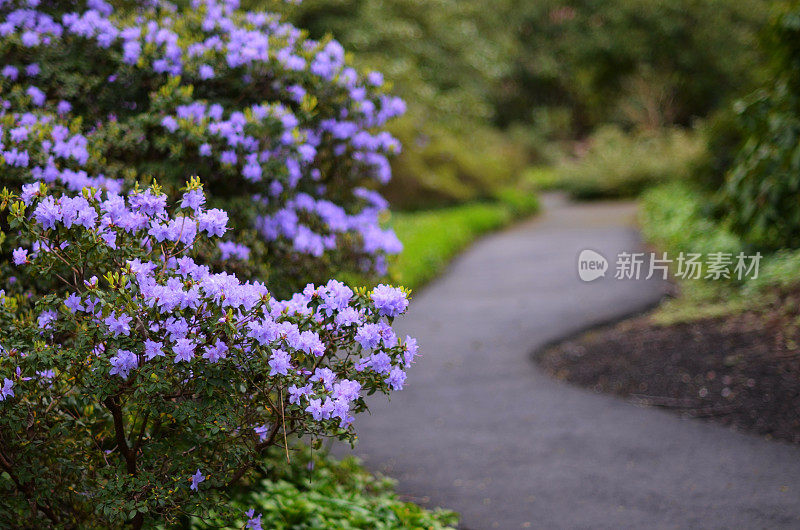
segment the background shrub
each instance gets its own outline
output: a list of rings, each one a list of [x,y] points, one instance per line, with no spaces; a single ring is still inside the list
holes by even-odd
[[[648,190],[642,197],[640,211],[642,232],[645,239],[667,252],[673,257],[681,252],[706,254],[719,252],[735,254],[745,250],[745,245],[739,237],[717,221],[710,215],[709,209],[712,202],[709,195],[700,192],[683,182],[674,182]]]
[[[626,133],[614,126],[606,126],[595,132],[587,141],[586,151],[575,161],[565,161],[557,166],[558,179],[562,187],[578,198],[587,199],[607,197],[634,197],[650,186],[678,179],[688,178],[705,149],[703,139],[693,132],[681,129],[670,129],[662,131],[645,131]]]
[[[758,80],[760,58],[755,36],[766,19],[768,2],[763,0],[729,2],[725,0],[654,2],[647,0],[545,0],[536,2],[514,1],[508,3],[516,47],[513,64],[496,91],[497,120],[505,125],[517,121],[533,123],[542,116],[542,109],[556,110],[567,115],[570,129],[579,135],[601,124],[612,122],[626,126],[653,128],[678,124],[688,127],[696,117],[706,115]]]
[[[797,2],[787,2],[782,7],[782,12],[771,25],[764,39],[764,46],[772,59],[772,74],[765,86],[737,103],[734,108],[741,137],[740,147],[727,173],[721,196],[721,205],[731,226],[749,242],[762,249],[797,248],[800,235],[800,209],[796,199],[800,184],[800,100],[797,88],[800,77],[800,49],[797,44],[800,33],[800,8]],[[724,158],[725,149],[721,149]]]

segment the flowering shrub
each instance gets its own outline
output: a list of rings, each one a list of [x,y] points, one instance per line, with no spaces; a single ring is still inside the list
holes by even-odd
[[[92,184],[116,191],[155,179],[173,199],[189,174],[200,176],[213,203],[231,213],[238,244],[248,246],[252,260],[231,265],[243,276],[267,278],[271,274],[275,291],[287,296],[311,280],[320,282],[341,269],[385,271],[385,255],[397,253],[401,247],[394,234],[378,227],[378,214],[387,204],[371,187],[389,180],[390,170],[386,156],[399,151],[399,143],[387,133],[375,129],[405,109],[401,100],[382,93],[383,77],[375,71],[363,76],[347,64],[343,49],[336,41],[313,41],[275,15],[239,11],[236,1],[195,0],[182,9],[168,2],[146,2],[134,8],[122,1],[116,10],[103,0],[88,0],[83,10],[66,1],[0,1],[0,49],[5,60],[0,76],[4,111],[0,119],[4,180],[26,182],[31,176],[75,191]],[[241,253],[222,252],[224,258],[237,260]]]
[[[165,518],[217,504],[219,495],[252,467],[259,452],[296,434],[352,439],[352,415],[365,409],[362,394],[403,388],[406,368],[417,352],[414,338],[398,339],[388,324],[409,305],[405,291],[382,285],[370,292],[356,292],[336,281],[307,289],[284,301],[273,300],[263,283],[241,281],[227,272],[215,273],[192,258],[227,232],[227,213],[203,207],[203,194],[193,181],[176,210],[168,214],[166,197],[156,187],[124,196],[87,188],[77,197],[49,195],[45,185],[27,184],[20,199],[5,191],[1,204],[10,210],[10,228],[32,243],[13,252],[21,276],[0,299],[0,339],[5,349],[1,364],[0,462],[17,490],[0,509],[4,518],[31,516],[30,505],[56,523],[91,525],[141,521],[143,514]],[[30,298],[23,289],[45,276],[58,278],[65,289],[60,293]]]
[[[256,468],[264,451],[297,436],[330,436],[353,441],[353,416],[366,408],[363,395],[401,389],[417,348],[414,339],[397,337],[390,325],[409,305],[406,291],[383,285],[367,293],[326,278],[337,271],[350,268],[382,270],[385,256],[400,250],[396,237],[377,224],[384,201],[370,186],[389,178],[386,156],[400,147],[393,138],[375,129],[403,108],[399,101],[381,93],[382,79],[376,72],[364,77],[346,65],[342,49],[335,41],[315,42],[271,14],[240,12],[234,2],[194,1],[182,9],[166,2],[113,6],[103,1],[0,1],[0,43],[5,65],[0,72],[0,180],[0,507],[0,526],[143,526],[226,509],[227,492]],[[260,527],[258,513],[248,513],[248,528]],[[231,521],[245,516],[232,507]]]

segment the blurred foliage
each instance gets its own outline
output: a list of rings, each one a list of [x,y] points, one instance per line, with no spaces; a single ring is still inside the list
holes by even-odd
[[[561,182],[558,169],[552,166],[531,166],[525,169],[521,177],[521,183],[528,186],[533,189],[539,191],[549,191],[561,188]]]
[[[428,119],[472,124],[472,120],[490,119],[494,112],[488,97],[491,86],[506,73],[508,57],[514,52],[513,35],[507,31],[508,13],[501,8],[487,9],[487,4],[475,0],[305,0],[300,4],[287,8],[291,19],[310,31],[312,37],[319,38],[330,32],[353,54],[358,63],[379,69],[393,82],[395,91],[407,99],[410,105],[419,107]]]
[[[290,18],[319,38],[330,32],[354,53],[356,64],[381,70],[410,105],[407,117],[395,123],[391,131],[404,142],[404,153],[392,161],[396,179],[387,192],[395,208],[428,208],[490,197],[497,189],[513,184],[528,163],[547,164],[555,158],[546,146],[551,141],[568,142],[587,135],[604,124],[613,123],[634,131],[687,126],[755,86],[763,71],[756,36],[767,20],[769,0],[675,0],[671,2],[646,0],[497,0],[489,5],[478,0],[309,0],[283,8]],[[608,139],[609,133],[601,130],[596,148],[609,147],[608,172],[587,176],[578,164],[578,180],[585,176],[587,195],[628,195],[676,170],[658,166],[681,150],[692,151],[675,131],[666,132],[662,141],[634,133],[629,142]],[[731,150],[739,143],[736,134],[711,136],[717,143],[700,166],[699,177],[712,184],[730,162],[721,147]],[[624,163],[622,148],[634,147],[637,164],[644,161],[643,149],[667,148],[643,168],[627,167],[606,186],[592,184],[615,171],[611,158]],[[576,183],[577,195],[584,195],[583,187]]]
[[[498,131],[486,126],[475,124],[467,135],[456,134],[443,123],[425,121],[411,115],[396,120],[388,129],[404,144],[404,152],[393,161],[393,178],[382,191],[393,206],[402,209],[422,209],[491,198],[500,189],[514,184],[527,163],[526,153],[520,145],[510,141]]]
[[[707,192],[716,192],[724,185],[726,173],[734,163],[739,148],[743,141],[744,133],[742,125],[732,105],[728,105],[715,111],[698,127],[698,131],[706,140],[706,150],[698,160],[691,175],[691,181]]]
[[[800,202],[797,197],[800,190],[800,82],[800,1],[782,2],[783,11],[772,24],[764,40],[772,61],[772,73],[767,84],[736,104],[734,110],[741,132],[742,139],[741,146],[727,174],[721,197],[721,204],[732,227],[752,244],[763,249],[800,248]]]
[[[477,238],[486,233],[501,228],[522,217],[536,212],[540,205],[534,192],[508,188],[499,191],[496,200],[491,202],[478,202],[426,211],[394,213],[390,224],[404,245],[404,251],[390,267],[390,276],[392,280],[410,288],[417,288],[437,276],[456,254]]]
[[[745,293],[750,294],[761,292],[770,289],[776,289],[784,291],[797,288],[800,284],[800,251],[796,250],[781,250],[772,255],[766,260],[761,268],[760,274],[758,278],[749,282],[746,286]]]
[[[712,214],[714,203],[711,194],[687,182],[673,182],[650,189],[642,196],[639,220],[643,235],[647,241],[673,258],[681,252],[706,254],[715,252],[755,254],[755,250],[728,226],[727,221],[716,219]],[[800,250],[783,250],[773,253],[762,253],[758,276],[742,282],[730,281],[679,280],[680,296],[664,302],[653,316],[655,323],[668,324],[722,316],[758,308],[773,303],[775,293],[787,292],[800,286]]]
[[[681,252],[706,254],[716,252],[737,253],[746,249],[741,239],[709,215],[710,197],[684,182],[673,182],[649,190],[642,196],[640,212],[640,222],[644,239],[670,254],[676,255]]]
[[[442,509],[426,510],[415,504],[400,500],[394,492],[395,481],[385,477],[372,475],[353,457],[337,460],[323,453],[310,453],[307,448],[293,452],[288,463],[282,453],[273,455],[263,464],[270,477],[250,485],[248,489],[242,489],[234,504],[241,509],[242,514],[249,509],[262,516],[261,523],[263,528],[272,530],[331,529],[375,529],[386,530],[415,528],[419,529],[442,530],[455,527],[458,521],[457,513]],[[197,530],[215,528],[243,528],[247,521],[246,517],[233,526],[229,520],[212,517],[203,521],[195,518],[185,526]]]
[[[557,122],[556,132],[570,136],[579,135],[600,124],[609,122],[651,128],[676,124],[689,125],[695,117],[706,115],[730,97],[749,87],[758,76],[759,54],[756,45],[756,34],[765,21],[767,0],[677,0],[668,1],[637,0],[508,0],[517,49],[511,72],[504,78],[496,97],[499,124],[508,124],[520,120],[536,123],[544,121],[546,128]]]
[[[737,253],[745,249],[744,242],[709,214],[712,202],[709,194],[687,182],[672,182],[650,189],[642,195],[639,219],[643,237],[660,252],[666,252],[673,261],[681,252],[705,254],[716,252]],[[680,295],[661,304],[652,317],[655,323],[666,325],[706,318],[714,318],[739,312],[760,303],[760,296],[743,297],[742,290],[754,280],[748,280],[744,286],[728,281],[678,280]]]
[[[577,198],[584,199],[630,197],[637,195],[649,186],[685,177],[693,171],[694,166],[703,154],[705,149],[703,138],[690,130],[674,128],[661,130],[626,133],[617,126],[609,125],[600,128],[587,139],[584,151],[577,160],[568,160],[557,165],[555,169],[559,185]]]
[[[513,35],[506,31],[508,12],[489,8],[475,0],[306,0],[297,5],[287,5],[284,9],[292,21],[308,29],[315,39],[331,33],[352,53],[356,65],[380,70],[393,85],[392,90],[407,101],[409,109],[405,118],[394,123],[389,129],[404,145],[404,152],[392,161],[394,177],[386,196],[394,208],[407,209],[427,208],[490,198],[496,190],[511,183],[527,163],[527,154],[521,144],[493,128],[494,107],[491,98],[493,88],[507,72],[508,60],[514,51]]]

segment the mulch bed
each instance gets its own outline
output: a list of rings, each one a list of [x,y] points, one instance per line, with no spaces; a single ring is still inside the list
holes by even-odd
[[[648,316],[635,318],[612,326],[597,329],[549,348],[537,354],[537,359],[544,369],[557,378],[601,392],[623,396],[642,404],[665,408],[693,416],[706,418],[743,430],[800,444],[800,346],[800,305],[798,293],[782,296],[766,309],[725,317],[663,326],[654,324]]]

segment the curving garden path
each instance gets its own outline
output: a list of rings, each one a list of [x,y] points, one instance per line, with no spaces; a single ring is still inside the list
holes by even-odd
[[[399,491],[423,505],[448,507],[461,512],[463,528],[475,529],[544,527],[765,528],[800,526],[800,448],[735,432],[719,426],[637,406],[551,380],[534,366],[529,353],[551,341],[646,308],[659,300],[665,286],[659,282],[619,281],[610,276],[587,284],[576,277],[577,252],[589,246],[613,260],[619,250],[635,251],[640,245],[632,225],[635,210],[632,205],[607,203],[573,205],[549,196],[543,216],[483,240],[459,258],[445,275],[416,295],[410,311],[397,327],[418,337],[424,355],[411,369],[405,391],[371,402],[372,416],[360,416],[355,423],[361,439],[355,451],[372,468],[399,479]]]

